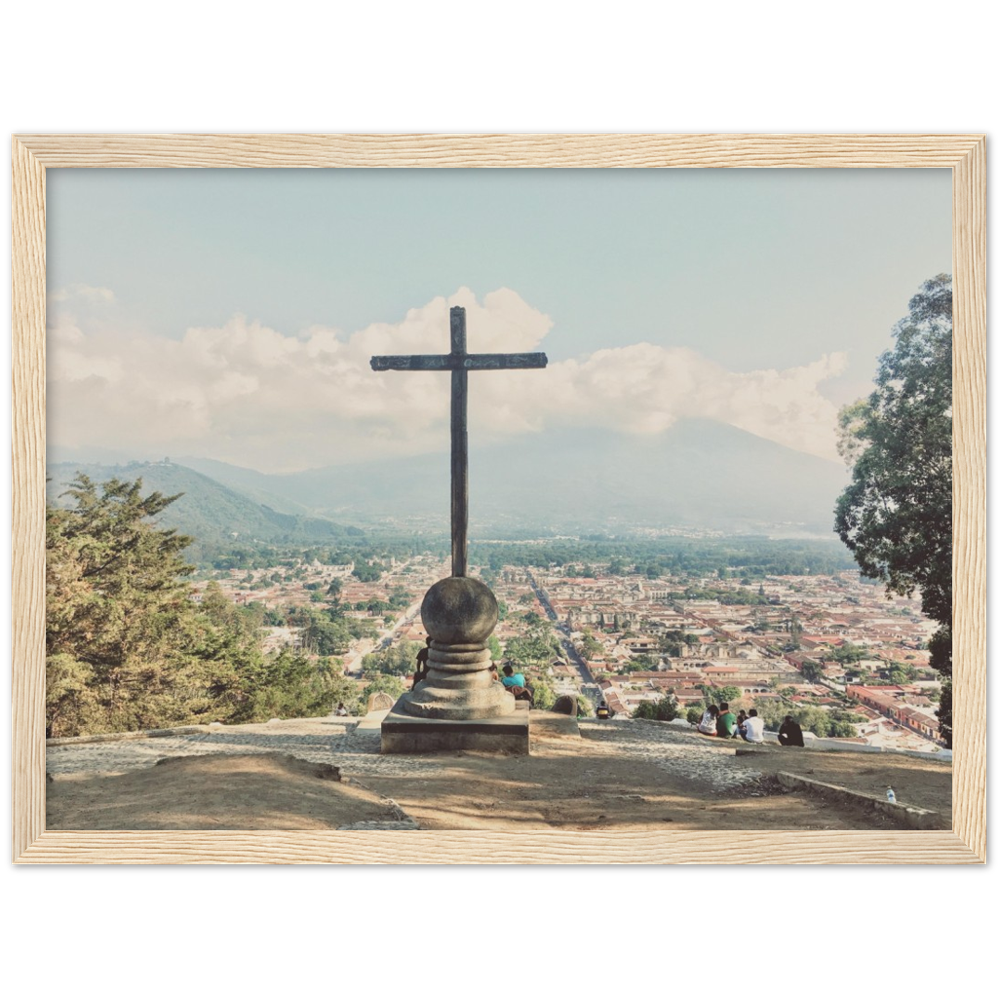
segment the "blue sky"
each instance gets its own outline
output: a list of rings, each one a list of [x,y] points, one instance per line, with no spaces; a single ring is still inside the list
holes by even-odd
[[[510,290],[481,321],[492,349],[545,349],[560,411],[540,407],[538,420],[510,418],[510,433],[539,432],[575,406],[573,393],[591,392],[587,419],[628,430],[622,398],[651,372],[633,395],[645,408],[636,429],[659,434],[684,416],[710,416],[811,453],[830,456],[829,413],[869,389],[877,355],[891,344],[890,330],[923,280],[951,268],[951,176],[947,170],[583,170],[577,171],[49,170],[47,174],[48,275],[50,300],[50,436],[54,446],[142,449],[146,431],[151,451],[198,453],[267,469],[352,459],[354,449],[283,448],[282,435],[302,441],[305,430],[290,407],[306,404],[368,441],[366,454],[427,450],[437,438],[442,413],[412,398],[396,413],[388,399],[381,417],[346,406],[324,411],[323,395],[382,392],[360,369],[346,373],[345,347],[354,336],[357,362],[372,338],[409,343],[402,326],[413,310],[412,349],[445,350],[444,303]],[[123,409],[111,405],[80,425],[80,402],[135,384],[154,396],[155,424],[122,430]],[[483,405],[496,415],[500,397],[530,407],[540,385],[512,372],[485,391]],[[175,371],[174,381],[157,397],[158,374]],[[726,395],[699,411],[708,386]],[[672,410],[661,399],[667,392],[687,399]],[[477,349],[475,316],[470,312],[470,347]],[[419,380],[418,398],[433,384]],[[270,378],[277,364],[288,378]]]

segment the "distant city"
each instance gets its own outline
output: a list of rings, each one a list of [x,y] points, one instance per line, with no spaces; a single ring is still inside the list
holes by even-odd
[[[631,716],[644,703],[673,699],[681,720],[714,699],[727,698],[734,707],[756,707],[770,725],[788,713],[804,720],[818,738],[891,749],[934,750],[940,745],[935,709],[940,689],[937,673],[930,669],[926,641],[935,626],[920,614],[918,598],[887,597],[882,586],[861,580],[856,570],[824,575],[767,576],[759,580],[719,573],[651,578],[631,572],[609,573],[609,566],[518,566],[472,570],[487,577],[501,604],[502,618],[495,632],[500,659],[513,650],[516,665],[530,671],[555,694],[576,694],[594,704],[603,699],[614,713]],[[425,587],[449,571],[438,555],[424,554],[391,562],[377,581],[358,580],[353,562],[337,566],[302,561],[280,570],[220,570],[208,572],[194,589],[198,601],[209,578],[218,580],[226,594],[238,604],[259,603],[275,610],[326,599],[332,585],[348,614],[375,624],[369,636],[354,640],[342,660],[345,674],[361,678],[365,657],[402,644],[422,645],[426,636],[417,611]],[[272,651],[287,645],[314,655],[304,628],[271,626],[266,643]],[[547,635],[549,646],[523,660],[526,636]],[[411,600],[405,608],[389,610],[389,597],[404,591]]]

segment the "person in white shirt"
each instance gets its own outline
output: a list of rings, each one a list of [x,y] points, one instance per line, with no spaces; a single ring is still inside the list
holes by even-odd
[[[698,731],[707,735],[716,735],[716,722],[719,712],[718,706],[710,705],[704,712],[700,721],[697,726]]]
[[[756,709],[750,709],[748,716],[741,730],[741,734],[746,741],[750,743],[764,743],[764,723],[762,719],[758,717]]]

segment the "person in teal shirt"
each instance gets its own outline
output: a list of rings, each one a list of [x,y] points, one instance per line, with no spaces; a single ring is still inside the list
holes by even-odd
[[[526,687],[525,677],[521,672],[514,673],[512,667],[508,664],[503,667],[504,676],[502,682],[504,686],[509,688],[514,687]]]
[[[719,707],[719,714],[716,723],[716,730],[717,736],[724,738],[731,738],[735,736],[737,728],[737,719],[735,714],[730,711],[728,703],[722,702]]]

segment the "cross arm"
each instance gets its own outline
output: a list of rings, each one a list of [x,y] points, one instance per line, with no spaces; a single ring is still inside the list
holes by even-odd
[[[372,356],[370,365],[374,371],[401,370],[443,371],[448,370],[503,370],[510,369],[543,368],[547,366],[547,357],[543,352],[514,354],[424,355],[400,356]]]

